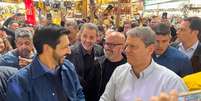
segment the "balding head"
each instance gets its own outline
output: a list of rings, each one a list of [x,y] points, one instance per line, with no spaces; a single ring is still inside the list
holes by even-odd
[[[106,37],[109,33],[110,34],[115,31],[112,29],[108,29],[109,30],[106,30],[105,35]]]
[[[107,40],[111,40],[116,43],[124,43],[126,39],[124,34],[119,32],[114,32],[116,31],[112,32],[106,35],[105,39]]]
[[[104,51],[106,58],[113,62],[115,62],[120,61],[123,57],[122,58],[122,53],[124,49],[124,47],[125,39],[126,39],[123,33],[117,32],[111,32],[110,34],[106,35],[105,39],[104,50]]]

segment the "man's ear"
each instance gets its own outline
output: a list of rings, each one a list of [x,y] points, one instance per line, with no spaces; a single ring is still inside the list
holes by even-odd
[[[153,44],[152,44],[148,46],[147,49],[148,53],[152,55],[155,49],[155,45]]]
[[[199,33],[199,31],[197,30],[193,30],[193,34],[194,32],[197,36]]]
[[[52,49],[51,48],[49,45],[45,44],[43,46],[43,52],[48,52]]]

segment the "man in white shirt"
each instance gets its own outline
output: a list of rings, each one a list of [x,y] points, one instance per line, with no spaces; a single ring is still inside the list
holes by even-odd
[[[179,50],[180,51],[187,55],[190,60],[191,58],[191,63],[193,67],[194,71],[192,72],[197,72],[201,71],[201,43],[199,41],[199,36],[201,36],[201,18],[197,17],[189,17],[185,19],[183,19],[183,20],[180,24],[180,25],[177,31],[177,36],[179,40],[181,43],[177,46],[176,46]]]
[[[155,38],[155,33],[148,27],[137,27],[127,32],[127,37],[125,46],[125,50],[127,58],[128,63],[127,63],[116,68],[116,69],[113,73],[111,78],[106,87],[105,91],[102,96],[101,95],[100,101],[135,101],[135,99],[140,98],[144,101],[149,101],[150,97],[153,96],[157,96],[162,92],[168,92],[172,90],[172,89],[176,89],[177,92],[183,92],[187,91],[187,89],[185,85],[179,76],[178,76],[173,72],[166,68],[154,62],[152,58],[152,54],[154,50]]]

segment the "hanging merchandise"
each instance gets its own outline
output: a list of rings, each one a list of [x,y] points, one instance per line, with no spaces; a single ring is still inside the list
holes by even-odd
[[[34,7],[33,2],[32,0],[24,0],[26,12],[26,23],[29,24],[35,25],[36,23],[35,15],[35,11]]]

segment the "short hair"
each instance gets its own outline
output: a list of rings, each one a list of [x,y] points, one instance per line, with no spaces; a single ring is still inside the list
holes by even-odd
[[[155,32],[149,27],[138,27],[134,28],[130,30],[126,33],[127,37],[129,36],[134,37],[138,37],[139,38],[144,42],[145,46],[148,46],[152,44],[155,44],[156,41],[155,36]]]
[[[99,33],[99,31],[97,25],[96,25],[92,23],[86,23],[82,25],[80,30],[80,34],[82,34],[83,30],[86,29],[95,30],[98,37]]]
[[[68,35],[70,32],[65,28],[58,25],[53,24],[49,24],[49,25],[41,27],[38,27],[35,32],[33,39],[33,43],[38,54],[41,54],[43,51],[43,45],[46,44],[47,44],[54,49],[56,48],[57,44],[59,44],[60,43],[59,38],[63,35]]]
[[[65,23],[65,27],[67,27],[71,26],[76,29],[78,29],[79,26],[78,26],[77,22],[73,21],[71,21],[67,20]]]
[[[13,24],[14,23],[20,24],[16,21],[13,20],[8,23],[9,26]]]
[[[156,35],[170,35],[171,31],[170,30],[170,26],[164,23],[160,23],[158,24],[154,27],[153,28],[154,32],[155,30]]]
[[[24,16],[26,14],[20,13],[16,13],[13,15],[18,16]]]
[[[22,27],[24,28],[19,28],[15,30],[15,40],[18,40],[16,39],[20,37],[23,38],[25,37],[30,39],[31,41],[33,38],[33,34],[31,30],[26,27]]]
[[[201,18],[199,17],[193,16],[195,17],[189,17],[182,20],[187,21],[190,23],[189,27],[190,29],[199,31],[199,35],[201,35]]]

